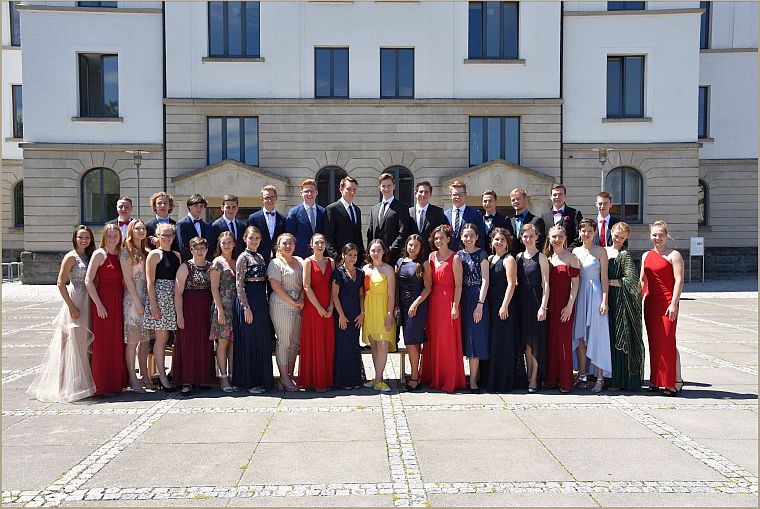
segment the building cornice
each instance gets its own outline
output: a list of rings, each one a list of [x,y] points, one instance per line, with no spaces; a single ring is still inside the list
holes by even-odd
[[[19,147],[25,150],[73,151],[107,151],[111,152],[116,151],[137,150],[135,149],[145,150],[152,152],[159,152],[163,150],[163,144],[143,143],[105,143],[101,144],[85,143],[61,143],[39,142],[24,142],[19,144]]]
[[[563,150],[570,151],[588,151],[593,149],[597,149],[601,146],[608,148],[613,148],[617,150],[631,150],[635,151],[644,150],[650,151],[655,150],[695,149],[697,149],[701,146],[698,142],[662,142],[640,143],[632,143],[598,142],[596,143],[567,143],[563,144]]]
[[[687,8],[685,9],[663,9],[641,10],[598,11],[564,11],[564,16],[569,17],[592,16],[637,16],[660,15],[689,14],[702,14],[704,9],[698,8]]]
[[[698,162],[713,165],[726,165],[745,164],[749,164],[758,165],[758,158],[739,158],[731,159],[727,158],[715,159],[710,159],[700,158]]]
[[[303,98],[164,98],[163,103],[168,106],[185,105],[246,105],[253,106],[257,105],[268,106],[274,105],[283,106],[333,106],[337,105],[348,106],[382,106],[395,105],[414,106],[437,105],[465,105],[482,106],[486,105],[507,106],[522,106],[526,105],[547,106],[558,106],[563,104],[563,100],[558,98],[512,98],[508,99],[494,98],[443,99],[439,98],[431,99],[325,99]]]
[[[705,49],[700,49],[700,53],[709,54],[713,53],[717,54],[726,53],[756,53],[758,50],[758,48],[709,48]]]
[[[41,12],[61,12],[82,13],[93,14],[91,13],[102,14],[156,14],[160,15],[163,11],[159,8],[125,8],[121,7],[117,8],[107,7],[82,7],[60,6],[36,5],[19,5],[17,11]]]

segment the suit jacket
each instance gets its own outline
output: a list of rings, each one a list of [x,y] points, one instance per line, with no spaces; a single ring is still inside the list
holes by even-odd
[[[156,235],[156,229],[158,222],[155,215],[152,218],[144,223],[146,227],[147,236],[149,237],[153,236],[154,238]],[[180,251],[178,240],[178,232],[172,243],[171,249],[175,251]],[[169,224],[176,225],[176,221],[169,217]],[[155,247],[148,240],[148,245],[151,250]]]
[[[466,205],[460,221],[460,227],[467,223],[474,223],[478,229],[479,241],[480,248],[487,245],[487,236],[485,223],[483,219],[483,215],[476,209]],[[456,229],[453,233],[454,237],[452,241],[451,249],[457,252],[460,248],[460,231]],[[453,228],[454,224],[452,215],[453,209],[448,207],[445,211],[445,215],[449,223]]]
[[[620,222],[620,219],[610,216],[609,224],[605,224],[605,232],[606,246],[612,246],[612,241],[611,232],[612,228],[616,223]],[[597,221],[597,230],[594,237],[593,243],[600,246],[599,225]],[[628,241],[626,240],[623,245],[623,249],[627,249],[628,245]]]
[[[209,241],[209,250],[212,256],[214,254],[218,243],[218,237],[223,232],[228,231],[228,226],[224,215],[216,220],[210,225],[208,243]],[[243,239],[244,233],[246,226],[242,221],[235,219],[235,226],[237,235],[235,241],[235,255],[240,254],[245,248],[245,243]]]
[[[562,218],[557,224],[561,226],[566,230],[568,249],[580,246],[583,242],[579,239],[578,228],[578,224],[583,217],[580,211],[573,208],[565,204],[565,210],[563,211]],[[549,230],[554,224],[554,217],[550,209],[541,216],[544,221],[547,235]]]
[[[426,259],[432,250],[429,238],[433,230],[439,225],[449,224],[443,209],[432,204],[428,204],[422,227],[422,231],[420,231],[417,222],[417,214],[415,206],[410,207],[408,211],[410,218],[410,223],[409,234],[419,234],[423,239],[423,250]]]
[[[382,205],[382,201],[372,207],[367,235],[367,249],[372,239],[379,239],[383,241],[387,247],[390,253],[390,264],[394,266],[400,255],[404,244],[409,234],[410,220],[407,205],[395,198],[393,199],[385,213],[382,221],[379,220],[379,215]]]
[[[543,251],[546,234],[544,220],[540,217],[536,216],[529,211],[527,211],[523,224],[533,224],[538,231],[538,238],[535,246],[541,251]],[[517,230],[516,217],[511,217],[509,220],[513,230],[515,233],[515,238],[512,243],[511,255],[515,256],[519,253],[524,251],[525,247]]]
[[[189,215],[185,215],[176,223],[177,233],[176,237],[183,262],[192,258],[192,254],[189,247],[189,241],[194,237],[198,236],[193,221]],[[210,245],[210,225],[201,219],[200,224],[201,230],[201,236],[205,238]],[[206,256],[207,260],[214,260],[213,252],[209,249]]]
[[[325,213],[324,233],[326,238],[328,255],[337,261],[341,259],[341,250],[346,243],[356,243],[359,253],[357,265],[360,265],[364,259],[364,251],[361,221],[361,212],[358,206],[354,205],[357,220],[356,225],[352,222],[346,210],[340,200],[326,206]]]
[[[514,238],[515,235],[513,226],[507,217],[495,211],[493,218],[491,222],[491,226],[489,229],[488,224],[485,220],[485,213],[484,216],[484,223],[486,226],[486,234],[487,232],[486,242],[490,243],[490,235],[494,228],[498,227],[505,228],[510,234]],[[481,246],[487,246],[487,244],[481,243]],[[487,251],[490,251],[490,247],[488,247]]]
[[[303,203],[290,209],[287,215],[285,231],[293,235],[296,239],[296,248],[294,254],[302,258],[306,258],[312,254],[312,250],[309,246],[311,238],[315,233],[324,233],[325,212],[325,208],[319,205],[315,205],[316,209],[316,230],[313,230],[305,207]]]
[[[262,209],[250,215],[245,226],[255,226],[262,232],[262,237],[257,252],[261,254],[267,265],[272,257],[276,239],[280,234],[285,233],[285,217],[275,210],[275,222],[274,235],[270,236],[266,219],[264,215],[265,209]]]

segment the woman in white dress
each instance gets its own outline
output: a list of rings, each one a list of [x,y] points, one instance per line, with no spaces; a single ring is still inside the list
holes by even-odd
[[[93,231],[88,227],[81,224],[74,229],[72,241],[74,249],[66,254],[62,261],[57,281],[57,285],[64,302],[54,321],[54,333],[43,362],[43,369],[35,378],[27,392],[29,396],[44,402],[71,402],[91,396],[96,392],[89,362],[89,354],[94,336],[90,330],[90,300],[84,281],[90,257],[95,248]],[[67,280],[71,284],[67,287]]]
[[[572,251],[580,261],[580,283],[577,300],[573,334],[573,348],[577,353],[578,383],[584,384],[588,381],[586,373],[591,373],[598,378],[591,392],[600,393],[604,384],[604,377],[611,377],[612,367],[608,315],[608,257],[605,249],[593,243],[596,227],[595,220],[585,217],[579,223],[580,237],[583,244]]]

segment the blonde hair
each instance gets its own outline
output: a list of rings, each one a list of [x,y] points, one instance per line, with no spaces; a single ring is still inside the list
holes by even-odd
[[[148,251],[147,244],[147,236],[141,240],[139,247],[134,244],[134,230],[138,223],[142,223],[145,226],[143,221],[139,219],[134,219],[128,224],[127,229],[126,238],[123,245],[127,252],[132,264],[138,264],[146,256]]]
[[[281,243],[282,245],[283,240],[287,238],[291,239],[297,246],[297,242],[295,236],[290,233],[285,232],[279,235],[276,240],[275,244],[276,250],[275,256],[281,260],[285,261],[285,260],[280,251]]]
[[[116,255],[120,255],[121,251],[122,239],[121,229],[119,225],[111,223],[113,224],[106,224],[102,232],[100,247],[102,249],[106,249],[107,235],[109,231],[114,230],[118,232],[119,237],[119,241],[116,247]]]
[[[458,180],[454,180],[449,186],[449,192],[451,192],[453,188],[461,188],[465,194],[467,193],[467,189],[466,184],[462,181]]]
[[[672,238],[669,234],[668,224],[663,220],[657,220],[650,224],[650,234],[653,228],[660,228],[664,230],[667,239],[672,240]]]
[[[614,224],[611,229],[612,231],[617,230],[621,230],[627,233],[628,234],[630,234],[630,226],[626,223],[621,221]]]
[[[556,225],[551,227],[547,233],[546,241],[545,242],[544,253],[547,257],[551,257],[554,253],[554,249],[551,243],[550,238],[552,231],[561,231],[565,237],[564,246],[567,250],[567,235],[566,231],[561,225]]]

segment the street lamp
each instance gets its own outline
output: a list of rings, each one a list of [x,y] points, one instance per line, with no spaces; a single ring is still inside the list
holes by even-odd
[[[604,185],[605,181],[605,172],[604,167],[607,161],[608,153],[614,150],[614,149],[604,147],[600,147],[597,149],[592,149],[598,153],[598,160],[600,165],[601,187],[600,191],[604,191],[605,187]]]
[[[140,184],[140,168],[142,161],[143,155],[151,153],[143,150],[129,150],[125,152],[132,154],[133,158],[133,163],[136,169],[137,181],[137,213],[136,215],[139,219],[141,207],[141,201],[140,197],[141,193]]]

